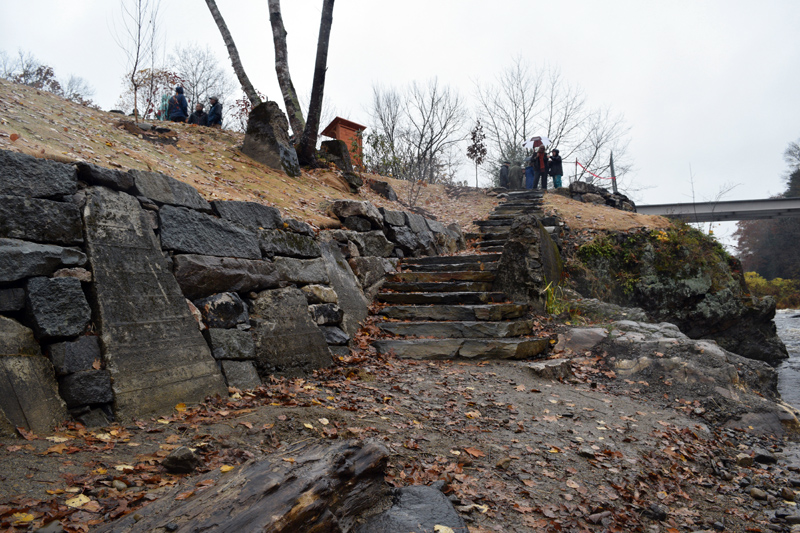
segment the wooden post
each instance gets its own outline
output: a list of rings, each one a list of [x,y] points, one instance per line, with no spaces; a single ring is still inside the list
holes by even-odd
[[[613,152],[611,152],[610,157],[610,167],[612,183],[613,192],[618,194],[618,191],[615,171],[614,167],[613,156]]]

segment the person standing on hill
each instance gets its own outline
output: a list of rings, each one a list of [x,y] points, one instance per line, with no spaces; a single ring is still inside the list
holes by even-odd
[[[520,162],[515,161],[509,170],[509,190],[518,190],[522,188],[522,179],[523,173],[522,168]]]
[[[211,107],[209,110],[207,118],[207,126],[215,128],[221,128],[222,120],[222,107],[217,96],[212,96],[208,99],[211,103]]]
[[[538,188],[541,181],[541,189],[546,190],[547,188],[548,162],[547,154],[546,154],[544,146],[539,146],[538,150],[532,157],[532,161],[534,172],[534,180],[533,187],[534,189]]]
[[[525,175],[525,189],[532,189],[534,185],[534,175],[533,160],[533,156],[526,160]]]
[[[190,116],[188,122],[190,124],[194,124],[203,126],[207,126],[207,115],[205,111],[202,103],[197,103],[194,112]]]
[[[563,173],[562,160],[558,149],[552,149],[549,164],[549,173],[553,178],[553,184],[554,188],[558,188],[562,187],[562,179]]]
[[[509,167],[510,161],[504,161],[500,167],[499,176],[499,186],[502,188],[509,188]]]
[[[184,90],[181,86],[177,86],[175,90],[175,94],[171,97],[168,103],[168,120],[175,122],[185,122],[188,116],[188,104],[184,95]]]

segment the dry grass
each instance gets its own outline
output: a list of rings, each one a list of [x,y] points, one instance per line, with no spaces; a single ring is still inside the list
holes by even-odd
[[[45,92],[0,80],[0,148],[64,162],[83,161],[106,167],[159,171],[196,187],[206,199],[241,200],[253,201],[279,208],[285,215],[311,223],[318,227],[335,227],[339,224],[325,212],[331,201],[342,198],[370,201],[388,209],[407,210],[401,203],[390,202],[363,186],[360,194],[351,194],[346,182],[337,172],[330,170],[304,171],[300,177],[294,178],[255,162],[240,152],[243,134],[176,123],[158,123],[173,130],[177,141],[172,144],[156,144],[126,130],[120,123],[130,118],[81,106]],[[429,185],[424,188],[417,205],[433,213],[445,224],[457,222],[467,231],[473,219],[485,218],[497,200],[478,191],[466,194],[457,199],[448,197],[443,186]],[[408,183],[389,179],[401,200],[408,198]]]
[[[603,229],[611,231],[624,231],[636,228],[645,228],[652,229],[665,228],[670,225],[669,220],[661,216],[645,215],[618,210],[608,206],[579,202],[555,193],[547,193],[544,197],[544,205],[546,213],[558,215],[572,230],[595,229]]]

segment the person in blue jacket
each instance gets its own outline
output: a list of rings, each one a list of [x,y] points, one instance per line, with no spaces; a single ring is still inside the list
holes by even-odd
[[[217,96],[211,96],[209,100],[211,104],[211,107],[208,112],[207,117],[207,125],[210,127],[221,128],[222,120],[222,107]]]
[[[175,122],[185,122],[188,116],[188,104],[184,95],[184,89],[180,86],[176,86],[175,93],[169,100],[168,105],[168,120]]]
[[[526,161],[525,176],[525,189],[533,189],[534,177],[533,156]]]

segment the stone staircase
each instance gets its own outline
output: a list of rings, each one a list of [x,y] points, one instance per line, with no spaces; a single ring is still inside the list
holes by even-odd
[[[487,220],[475,221],[480,233],[467,234],[467,239],[473,241],[464,255],[411,258],[403,260],[400,272],[389,274],[376,300],[387,305],[377,313],[384,319],[377,324],[388,337],[373,343],[379,353],[392,353],[402,358],[425,359],[526,359],[542,354],[549,346],[549,339],[536,336],[526,305],[509,301],[505,294],[492,290],[495,274],[514,218],[522,214],[533,214],[541,217],[542,194],[537,191],[516,191],[508,193],[508,201],[497,206]]]

